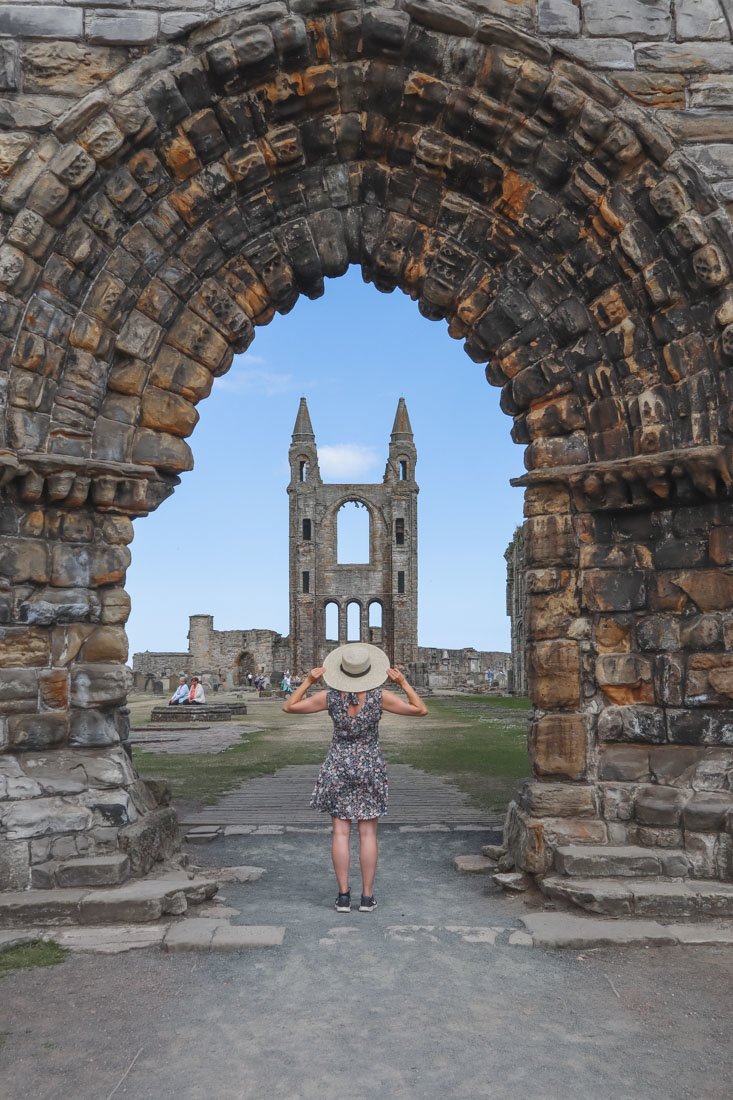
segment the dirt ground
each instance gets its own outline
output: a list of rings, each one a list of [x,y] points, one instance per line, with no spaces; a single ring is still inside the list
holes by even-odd
[[[458,834],[406,834],[384,829],[376,893],[381,905],[373,914],[334,914],[327,836],[308,834],[231,838],[194,851],[197,858],[211,864],[254,863],[268,872],[257,883],[225,887],[227,905],[240,911],[234,922],[280,924],[286,929],[282,948],[226,954],[166,954],[150,949],[112,957],[77,955],[51,969],[12,973],[0,981],[0,1091],[4,1100],[324,1100],[355,1096],[365,1100],[698,1100],[729,1100],[731,1096],[730,991],[733,980],[733,950],[717,948],[671,948],[553,952],[510,944],[524,902],[502,895],[485,876],[458,876],[451,857],[474,849],[483,838]],[[357,867],[351,885],[359,887]]]

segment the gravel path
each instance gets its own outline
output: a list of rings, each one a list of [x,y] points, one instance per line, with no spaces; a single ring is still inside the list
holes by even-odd
[[[319,833],[232,837],[193,852],[199,863],[260,865],[268,871],[257,883],[225,886],[226,905],[240,911],[234,922],[286,925],[283,947],[233,954],[164,954],[149,949],[111,957],[75,955],[56,968],[11,974],[0,980],[0,1073],[3,1100],[262,1100],[335,1100],[352,1095],[368,1100],[627,1100],[730,1100],[729,992],[733,978],[733,952],[719,948],[550,952],[511,944],[525,902],[499,894],[486,876],[458,876],[451,862],[455,855],[479,849],[481,834],[404,832],[384,828],[377,894],[381,906],[372,914],[335,915],[326,837]]]

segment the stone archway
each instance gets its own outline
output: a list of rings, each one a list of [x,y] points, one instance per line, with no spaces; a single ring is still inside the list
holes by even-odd
[[[239,655],[236,662],[236,686],[249,686],[251,682],[248,678],[250,675],[254,677],[256,671],[254,655],[249,651],[242,651]]]
[[[409,293],[427,319],[443,320],[500,391],[515,442],[526,444],[526,537],[530,690],[535,707],[529,744],[535,777],[510,811],[508,837],[517,866],[544,874],[563,842],[684,846],[695,874],[729,878],[728,820],[733,660],[726,651],[733,583],[729,391],[733,353],[732,239],[717,199],[663,127],[614,85],[565,57],[539,36],[440,0],[408,0],[397,9],[315,0],[290,14],[280,2],[251,6],[186,33],[174,44],[134,57],[46,128],[17,135],[0,204],[6,237],[0,252],[1,323],[8,405],[2,428],[3,662],[4,887],[20,887],[61,851],[105,851],[148,829],[148,852],[172,827],[124,755],[128,599],[123,588],[134,519],[158,507],[193,463],[186,439],[199,418],[195,407],[261,326],[356,263],[379,290]]]

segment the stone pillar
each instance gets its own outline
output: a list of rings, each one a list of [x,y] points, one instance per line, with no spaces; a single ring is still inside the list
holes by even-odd
[[[524,532],[529,646],[527,652],[528,687],[534,707],[530,723],[529,750],[534,779],[525,785],[509,809],[506,830],[507,843],[517,866],[533,873],[545,873],[552,865],[554,848],[560,844],[607,839],[607,829],[599,814],[599,800],[593,777],[587,718],[583,709],[583,672],[590,660],[591,632],[587,611],[582,607],[579,580],[581,518],[574,513],[567,489],[551,484],[526,490]]]
[[[130,517],[82,503],[71,492],[60,506],[21,499],[44,489],[44,482],[27,473],[18,495],[5,492],[0,505],[0,575],[0,711],[0,832],[0,890],[54,886],[63,860],[127,851],[134,871],[144,873],[157,857],[171,854],[178,846],[177,824],[172,810],[161,810],[144,782],[136,774],[125,747],[129,726],[125,703],[132,675],[126,665],[128,649],[124,626],[131,606],[124,585],[133,531]],[[68,485],[49,479],[45,487],[48,496]]]

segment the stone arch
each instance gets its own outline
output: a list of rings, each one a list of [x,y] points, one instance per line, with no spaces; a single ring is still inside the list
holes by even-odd
[[[663,126],[610,83],[564,57],[542,38],[459,6],[411,0],[394,9],[323,4],[290,15],[280,4],[251,7],[186,33],[177,44],[143,56],[70,108],[47,131],[23,141],[0,198],[6,237],[0,251],[1,324],[8,404],[2,424],[5,668],[26,672],[2,732],[9,750],[20,755],[62,746],[119,753],[127,686],[124,581],[134,518],[159,506],[193,462],[186,438],[197,424],[196,406],[257,329],[356,263],[380,291],[405,291],[427,319],[444,321],[500,392],[516,442],[526,445],[529,670],[535,713],[530,740],[535,777],[510,815],[508,837],[519,866],[544,874],[564,839],[630,840],[664,827],[683,831],[689,779],[671,783],[668,810],[649,809],[648,787],[663,774],[654,747],[701,741],[722,746],[728,682],[723,617],[732,597],[733,527],[726,498],[730,482],[733,240],[718,200]],[[120,821],[153,813],[142,784],[120,765]],[[619,783],[638,823],[627,827],[608,784]],[[59,835],[81,818],[59,812]],[[718,760],[720,804],[727,786]]]
[[[248,678],[248,674],[255,675],[256,671],[256,664],[254,655],[248,650],[244,650],[238,656],[236,662],[236,686],[248,686],[249,682]]]
[[[367,612],[367,627],[368,635],[366,640],[371,643],[381,647],[383,643],[384,625],[384,610],[382,601],[375,599],[371,599],[368,605]],[[374,614],[375,610],[379,614]]]

